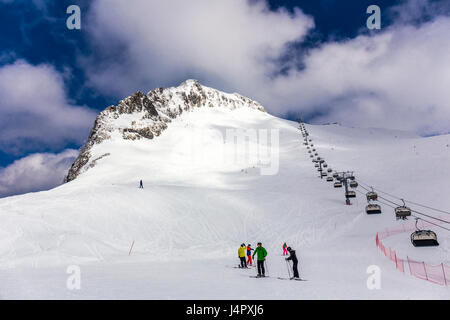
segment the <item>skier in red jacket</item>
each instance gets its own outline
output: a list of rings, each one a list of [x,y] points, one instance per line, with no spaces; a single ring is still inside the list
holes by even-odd
[[[255,249],[251,248],[251,244],[248,244],[247,249],[247,265],[253,266],[252,265],[252,255],[251,251]]]

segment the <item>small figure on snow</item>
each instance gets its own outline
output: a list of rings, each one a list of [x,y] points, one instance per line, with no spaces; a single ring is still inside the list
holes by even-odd
[[[267,252],[265,248],[263,247],[261,242],[260,241],[257,245],[257,247],[254,251],[253,256],[252,254],[253,259],[256,254],[257,256],[257,263],[258,273],[257,277],[265,277],[265,270],[264,266],[266,255],[267,257]]]
[[[290,254],[290,256],[284,260],[288,261],[292,260],[293,264],[293,278],[290,279],[300,279],[297,266],[298,266],[298,260],[296,256],[295,250],[294,250],[290,247],[288,247],[287,250]]]
[[[240,260],[240,267],[243,268],[247,268],[246,260],[245,259],[246,247],[244,243],[242,243],[238,250],[238,256]]]
[[[288,251],[287,250],[288,246],[287,246],[286,242],[285,242],[282,247],[283,249],[283,256],[288,255]]]
[[[252,265],[252,252],[250,252],[254,250],[255,249],[251,248],[251,244],[248,244],[247,247],[247,265],[253,266]]]
[[[144,187],[143,186],[143,182],[144,181],[140,180],[140,184],[139,188],[143,189]]]

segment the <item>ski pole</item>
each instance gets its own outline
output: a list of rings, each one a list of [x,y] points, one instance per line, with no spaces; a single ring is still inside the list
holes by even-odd
[[[264,263],[266,267],[267,274],[269,277],[269,270],[268,269],[266,260],[264,260]]]
[[[288,271],[289,278],[291,278],[290,271],[290,264],[288,260],[286,260],[286,263]]]

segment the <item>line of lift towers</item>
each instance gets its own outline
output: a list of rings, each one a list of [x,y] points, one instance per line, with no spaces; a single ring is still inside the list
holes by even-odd
[[[308,153],[319,173],[319,177],[322,179],[326,178],[327,182],[334,182],[334,188],[340,188],[344,187],[345,193],[345,205],[351,205],[350,198],[356,198],[356,192],[350,189],[358,188],[358,183],[353,172],[353,171],[340,172],[334,171],[330,168],[323,158],[319,157],[318,153],[308,132],[306,129],[304,124],[301,119],[297,119],[303,138],[303,145],[305,145]],[[416,217],[416,231],[411,234],[411,241],[414,246],[435,246],[439,245],[437,241],[437,236],[432,230],[420,230],[417,225],[418,220]],[[366,198],[368,203],[365,209],[367,214],[382,214],[381,206],[374,202],[378,200],[378,194],[373,190],[366,193]],[[394,208],[395,215],[397,220],[401,219],[406,220],[408,216],[411,216],[411,209],[404,204],[406,203],[402,200],[404,205]]]

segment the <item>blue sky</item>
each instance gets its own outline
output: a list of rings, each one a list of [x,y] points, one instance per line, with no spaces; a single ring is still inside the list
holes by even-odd
[[[146,1],[92,0],[88,1],[0,0],[0,94],[3,98],[0,104],[0,197],[27,191],[45,189],[57,184],[86,137],[98,111],[139,90],[146,92],[158,86],[174,86],[189,78],[195,78],[204,84],[225,91],[237,91],[260,102],[273,114],[293,119],[299,114],[312,123],[335,121],[350,125],[396,128],[413,131],[424,135],[449,132],[450,118],[448,102],[450,44],[448,35],[450,6],[448,1],[428,0],[384,1],[289,0],[215,1]],[[82,30],[69,30],[66,26],[66,8],[74,3],[81,6]],[[366,29],[366,7],[376,3],[381,9],[381,30]],[[49,178],[48,168],[54,174]]]

